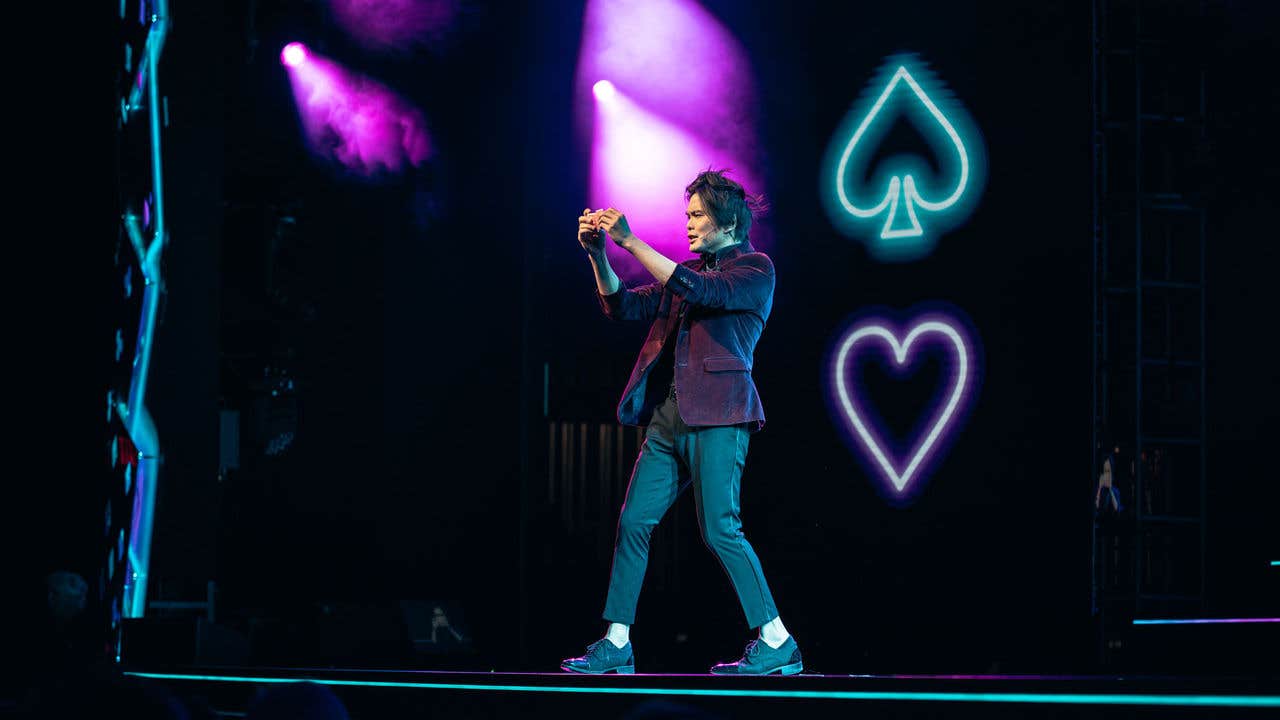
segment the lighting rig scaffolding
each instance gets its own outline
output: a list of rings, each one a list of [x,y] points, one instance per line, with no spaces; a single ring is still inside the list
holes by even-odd
[[[120,224],[114,261],[120,295],[114,298],[115,324],[112,379],[106,395],[111,485],[107,490],[104,512],[105,558],[99,580],[99,595],[108,612],[109,642],[118,661],[123,618],[139,618],[145,614],[154,508],[162,460],[160,437],[147,404],[153,345],[165,289],[161,260],[168,238],[165,211],[161,145],[162,129],[167,123],[165,103],[159,89],[158,69],[169,26],[167,0],[120,0],[120,55],[116,141],[117,180]]]
[[[1204,611],[1206,481],[1205,288],[1206,204],[1198,170],[1207,142],[1205,48],[1206,4],[1200,0],[1094,0],[1092,30],[1093,244],[1093,483],[1093,612],[1099,632],[1099,660],[1106,665],[1124,656],[1133,620],[1154,615],[1196,616]]]

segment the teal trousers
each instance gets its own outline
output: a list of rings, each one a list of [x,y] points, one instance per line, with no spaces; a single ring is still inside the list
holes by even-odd
[[[662,517],[684,490],[692,486],[701,536],[726,572],[740,602],[749,628],[755,628],[779,616],[756,554],[744,536],[740,519],[740,485],[751,432],[743,425],[688,427],[679,416],[676,397],[672,396],[656,409],[632,473],[619,520],[608,593],[603,617],[606,621],[629,625],[634,624],[637,603],[647,565],[651,534]]]

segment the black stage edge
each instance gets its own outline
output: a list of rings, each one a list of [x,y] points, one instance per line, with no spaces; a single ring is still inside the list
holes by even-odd
[[[960,718],[1134,718],[1280,717],[1280,698],[1276,677],[921,675],[810,675],[731,678],[696,675],[587,676],[558,673],[498,673],[250,667],[190,667],[179,669],[132,671],[127,674],[146,682],[160,683],[180,697],[194,697],[224,716],[241,715],[258,689],[301,679],[326,684],[346,705],[352,718],[489,718],[534,717],[649,718],[656,717],[723,718],[769,717],[862,718],[949,717]]]

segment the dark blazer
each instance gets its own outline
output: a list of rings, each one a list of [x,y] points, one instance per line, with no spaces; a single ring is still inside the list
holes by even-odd
[[[679,263],[666,285],[656,282],[633,289],[624,289],[598,299],[609,319],[653,321],[616,411],[620,422],[630,425],[647,425],[658,402],[665,398],[665,388],[646,394],[646,382],[666,342],[674,342],[674,375],[679,413],[688,426],[728,425],[748,422],[752,432],[763,427],[765,416],[751,373],[754,351],[771,310],[776,275],[770,258],[744,242],[718,250],[713,259],[708,255]]]

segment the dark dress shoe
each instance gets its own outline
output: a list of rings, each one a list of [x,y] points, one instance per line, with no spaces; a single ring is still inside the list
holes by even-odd
[[[560,665],[561,669],[568,672],[591,674],[601,674],[611,672],[622,674],[633,674],[635,670],[632,646],[630,641],[620,649],[606,638],[590,644],[584,656],[566,659]]]
[[[777,673],[784,675],[793,675],[802,672],[803,664],[800,652],[794,638],[789,636],[778,649],[774,649],[762,640],[758,639],[749,642],[741,659],[734,663],[717,664],[710,669],[711,674],[722,675],[763,675]]]

